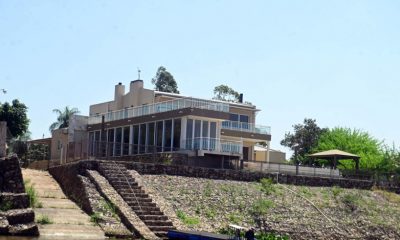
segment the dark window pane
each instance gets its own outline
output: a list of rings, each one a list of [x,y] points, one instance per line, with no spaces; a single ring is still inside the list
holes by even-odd
[[[156,123],[156,142],[157,150],[158,152],[162,152],[162,148],[163,132],[163,121],[160,121]]]
[[[129,147],[130,131],[130,127],[124,127],[123,134],[123,155],[129,155]]]
[[[122,128],[116,128],[116,132],[115,147],[115,156],[120,156],[121,154],[121,149],[122,133]]]
[[[108,145],[107,156],[113,156],[114,154],[114,129],[108,129],[108,133],[107,134],[108,138],[107,145]]]
[[[132,154],[136,154],[138,153],[139,137],[139,127],[138,125],[134,125],[133,127],[133,131],[132,148]]]
[[[142,124],[140,125],[139,140],[139,153],[145,153],[146,139],[147,128],[147,124]]]
[[[193,120],[191,119],[187,119],[186,137],[186,143],[185,145],[186,149],[192,149],[193,137]]]
[[[216,122],[210,122],[210,135],[209,150],[215,150],[216,146],[216,135],[217,137],[216,128]]]
[[[165,130],[164,147],[164,151],[171,151],[171,146],[172,124],[172,120],[166,120],[165,123]]]
[[[96,143],[95,144],[94,136],[94,132],[90,132],[89,135],[89,156],[94,156],[94,152],[96,151],[94,151]]]
[[[195,124],[194,137],[194,149],[199,149],[200,147],[201,127],[201,120],[195,120]]]
[[[100,131],[96,131],[94,137],[94,143],[95,141],[94,148],[94,152],[96,155],[96,157],[100,150]]]
[[[230,121],[239,121],[239,117],[238,114],[230,114],[230,119],[229,117]]]
[[[173,145],[174,151],[175,151],[179,150],[180,146],[180,142],[181,128],[181,119],[174,119],[174,130]]]
[[[147,152],[153,152],[155,150],[154,147],[154,139],[155,135],[154,137],[155,132],[154,129],[155,131],[154,127],[155,129],[155,124],[154,122],[152,123],[148,123],[148,127],[147,144]]]

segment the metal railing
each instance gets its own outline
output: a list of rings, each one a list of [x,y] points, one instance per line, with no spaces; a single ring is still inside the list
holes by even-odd
[[[183,99],[178,99],[141,106],[128,108],[120,110],[104,113],[94,116],[89,116],[88,124],[97,124],[102,122],[102,116],[105,117],[104,121],[106,122],[147,115],[164,112],[181,109],[188,108],[195,108],[211,110],[216,111],[229,112],[229,104],[225,103],[208,100],[192,98],[181,98]]]
[[[266,134],[270,135],[271,133],[271,127],[267,126],[258,125],[250,123],[233,121],[225,121],[223,122],[222,123],[222,129],[226,129],[238,131],[249,132],[253,133]]]
[[[243,144],[241,141],[233,141],[215,138],[197,137],[199,138],[184,139],[181,146],[184,146],[185,151],[186,150],[203,150],[223,153],[240,154],[242,154]]]

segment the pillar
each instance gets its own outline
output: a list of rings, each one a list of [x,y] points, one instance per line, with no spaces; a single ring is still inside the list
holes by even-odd
[[[7,122],[3,121],[1,121],[0,124],[0,158],[6,156],[6,146],[7,128]]]

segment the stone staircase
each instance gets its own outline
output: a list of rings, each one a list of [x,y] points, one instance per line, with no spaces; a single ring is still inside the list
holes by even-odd
[[[168,231],[175,229],[171,221],[163,213],[135,180],[129,173],[125,166],[121,164],[111,162],[107,163],[103,162],[99,164],[99,171],[109,182],[136,214],[148,227],[156,235],[161,238],[166,238]]]

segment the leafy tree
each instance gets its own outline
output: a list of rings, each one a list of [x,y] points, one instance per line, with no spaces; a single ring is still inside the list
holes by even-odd
[[[293,125],[294,133],[289,132],[285,134],[285,138],[281,141],[281,145],[288,147],[294,151],[297,150],[298,160],[304,164],[308,162],[306,155],[310,154],[312,149],[316,146],[321,135],[329,130],[326,128],[320,128],[316,123],[316,119],[309,119],[305,118],[303,124],[299,124]],[[295,157],[293,155],[292,159]]]
[[[239,102],[239,98],[240,94],[236,91],[230,87],[226,85],[219,85],[214,88],[214,95],[213,99],[224,101],[233,102]]]
[[[64,110],[56,109],[55,109],[52,111],[58,114],[57,121],[51,124],[49,128],[50,132],[56,129],[58,129],[65,128],[69,126],[69,121],[72,115],[77,114],[80,112],[77,108],[72,108],[70,109],[67,105]]]
[[[172,74],[166,70],[166,68],[162,66],[160,66],[157,71],[156,75],[152,80],[152,84],[156,85],[155,86],[155,90],[165,92],[175,93],[179,94],[177,84]]]
[[[391,147],[385,145],[383,148],[382,153],[383,151],[383,160],[379,168],[380,171],[389,172],[394,172],[394,171],[400,174],[400,150],[397,149],[394,145]]]
[[[349,128],[336,127],[325,132],[320,136],[318,143],[313,149],[313,152],[325,151],[327,150],[336,149],[348,152],[354,154],[361,156],[360,163],[360,168],[367,169],[377,169],[381,166],[383,159],[383,154],[381,150],[382,142],[377,140],[368,133],[357,129],[353,130]],[[347,169],[352,169],[356,166],[353,161],[340,160],[340,165]]]
[[[16,100],[13,100],[11,106],[7,101],[3,104],[0,103],[0,121],[5,121],[7,122],[7,126],[12,136],[12,137],[16,138],[24,134],[28,129],[29,124],[29,120],[27,117],[27,109],[28,109],[25,104],[24,104],[18,101],[20,100],[14,99]]]

